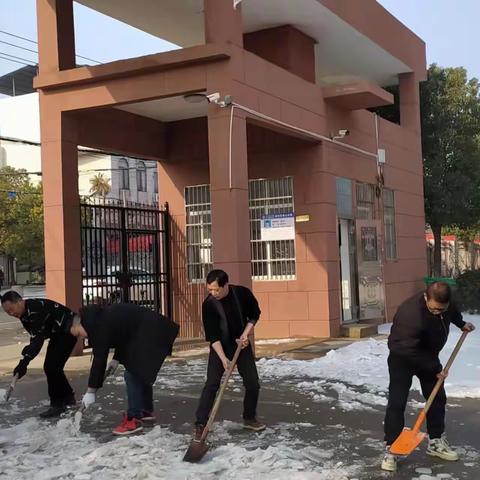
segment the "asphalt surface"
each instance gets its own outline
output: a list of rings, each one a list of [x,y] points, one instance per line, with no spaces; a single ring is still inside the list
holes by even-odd
[[[377,480],[381,479],[404,480],[420,477],[415,468],[430,468],[434,474],[451,474],[451,479],[472,480],[480,479],[479,451],[480,413],[478,400],[454,400],[448,410],[447,424],[449,440],[453,445],[465,449],[459,462],[446,462],[425,456],[425,444],[400,464],[399,471],[395,474],[383,472],[379,469],[383,448],[382,435],[383,407],[376,407],[367,411],[344,411],[335,403],[317,402],[297,388],[289,380],[271,382],[262,378],[262,386],[258,416],[272,428],[271,433],[263,437],[255,448],[266,448],[277,440],[274,427],[286,423],[296,423],[292,439],[295,445],[310,445],[320,456],[328,451],[331,459],[345,465],[360,462],[364,465],[360,473],[354,476],[360,480]],[[177,433],[188,433],[192,430],[193,415],[203,383],[204,360],[195,360],[193,364],[180,359],[166,363],[159,377],[160,381],[154,390],[157,422]],[[125,389],[121,376],[117,375],[115,379],[109,381],[99,393],[98,402],[83,418],[82,430],[90,433],[102,442],[113,440],[110,430],[118,424],[124,407]],[[29,416],[35,415],[45,408],[47,396],[45,380],[39,371],[33,371],[19,383],[14,393],[12,410],[0,409],[0,427],[15,425]],[[235,385],[227,393],[219,415],[219,420],[241,421],[243,390],[237,378]],[[79,372],[70,377],[79,398],[85,388],[87,372]],[[245,442],[250,434],[239,428],[233,430],[233,441]],[[410,408],[407,412],[407,423],[413,423],[417,410]],[[7,380],[4,376],[0,381],[3,388]],[[420,396],[413,394],[414,398],[421,400]],[[212,438],[215,445],[215,433]],[[331,392],[332,398],[337,393]]]

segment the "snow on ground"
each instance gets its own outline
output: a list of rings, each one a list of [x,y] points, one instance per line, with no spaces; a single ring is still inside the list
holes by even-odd
[[[283,424],[268,429],[249,444],[239,444],[228,430],[239,430],[240,425],[232,422],[222,422],[212,435],[220,446],[208,452],[204,462],[197,464],[189,464],[181,461],[191,436],[174,433],[168,429],[157,426],[144,435],[118,439],[105,443],[100,443],[88,434],[80,433],[75,429],[72,418],[65,418],[52,425],[43,423],[35,418],[29,418],[17,426],[2,430],[0,445],[2,450],[0,479],[30,480],[34,471],[36,480],[66,479],[85,480],[118,480],[129,479],[146,480],[164,478],[175,480],[203,479],[261,479],[344,480],[353,479],[361,465],[347,467],[333,459],[335,452],[320,449],[316,446],[302,445],[292,437],[289,430],[310,427],[305,424]],[[260,449],[255,445],[272,436],[268,447]]]
[[[337,350],[332,350],[324,357],[312,360],[261,359],[258,363],[260,375],[265,378],[289,379],[300,390],[310,395],[317,401],[338,401],[338,405],[345,410],[369,409],[373,406],[385,406],[388,386],[388,372],[387,361],[388,353],[387,340],[368,339],[364,341],[359,341]],[[468,336],[450,372],[445,385],[449,397],[458,398],[480,398],[480,315],[464,315],[465,320],[477,325],[477,329]],[[452,325],[447,344],[441,354],[441,359],[444,364],[461,334],[460,330]],[[387,324],[379,329],[382,334],[388,334],[391,325]],[[419,382],[414,378],[413,388],[419,390]],[[297,378],[302,380],[295,384]]]

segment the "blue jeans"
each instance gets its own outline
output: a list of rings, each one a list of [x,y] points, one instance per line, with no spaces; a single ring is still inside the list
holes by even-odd
[[[126,370],[124,372],[124,378],[126,383],[128,403],[128,408],[127,413],[128,419],[136,418],[137,419],[141,419],[144,412],[153,413],[153,387],[142,380],[142,379]]]

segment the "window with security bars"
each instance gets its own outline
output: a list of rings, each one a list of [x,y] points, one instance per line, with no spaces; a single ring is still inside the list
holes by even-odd
[[[211,213],[210,190],[209,185],[199,185],[185,187],[186,228],[187,260],[187,273],[189,282],[203,282],[207,274],[212,268],[212,247],[211,224]]]
[[[397,256],[396,247],[395,213],[394,192],[389,189],[384,189],[383,192],[384,215],[385,242],[386,258],[390,260],[395,260]]]
[[[265,241],[261,239],[261,220],[264,215],[294,213],[293,192],[293,182],[291,177],[275,179],[258,179],[249,181],[249,201],[251,240],[252,276],[253,280],[290,280],[295,279],[296,270],[295,259],[295,240],[285,240]]]
[[[288,280],[295,279],[295,245],[294,240],[261,241],[261,220],[263,215],[286,213],[293,213],[293,182],[291,176],[287,178],[250,180],[249,185],[250,235],[251,241],[252,271],[252,280]],[[209,185],[185,187],[186,224],[187,242],[187,261],[188,279],[192,282],[199,282],[204,280],[208,272],[212,267],[211,209]]]
[[[370,184],[362,183],[356,183],[356,218],[360,220],[375,220],[376,216],[375,211],[375,186]]]

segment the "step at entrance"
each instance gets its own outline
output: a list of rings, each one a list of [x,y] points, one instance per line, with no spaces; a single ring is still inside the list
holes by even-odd
[[[341,328],[341,334],[343,337],[354,338],[363,338],[371,336],[374,336],[378,334],[378,329],[377,325],[370,324],[364,323],[356,323],[352,324],[344,325]]]

